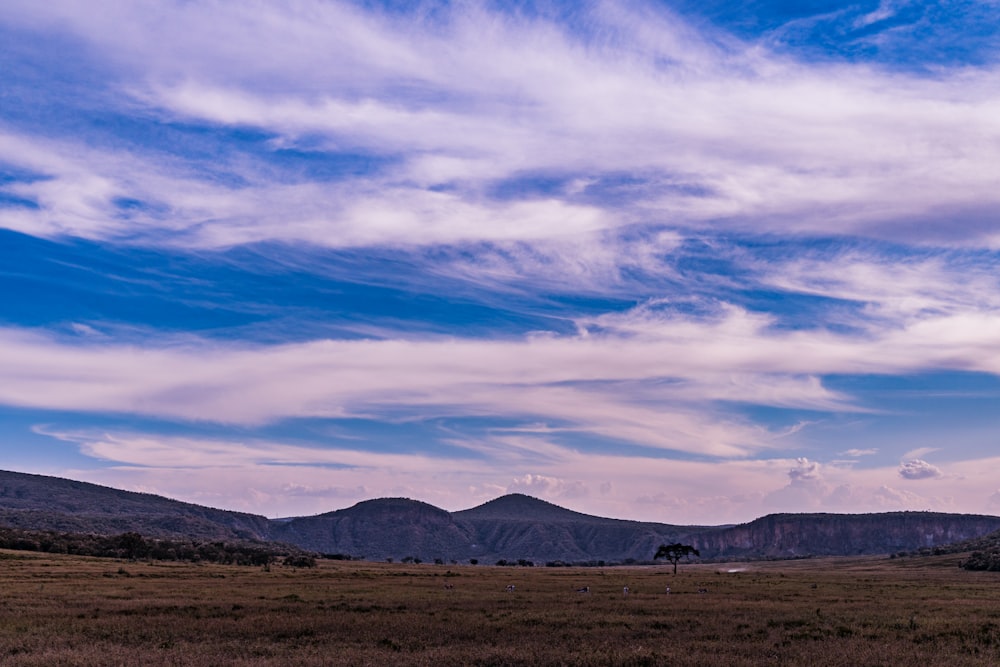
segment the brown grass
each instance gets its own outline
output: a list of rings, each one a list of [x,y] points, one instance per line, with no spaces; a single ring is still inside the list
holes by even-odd
[[[0,665],[106,665],[183,666],[266,665],[903,665],[1000,665],[1000,607],[995,594],[1000,574],[959,570],[956,556],[922,559],[832,559],[725,566],[683,565],[675,578],[667,568],[510,568],[323,561],[311,571],[274,567],[270,571],[234,566],[123,562],[70,556],[0,552]],[[575,592],[588,585],[590,594]]]

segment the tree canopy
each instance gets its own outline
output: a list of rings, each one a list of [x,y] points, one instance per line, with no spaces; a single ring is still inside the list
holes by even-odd
[[[690,558],[691,555],[700,556],[700,552],[694,546],[677,543],[660,545],[654,556],[654,560],[662,558],[665,559],[673,564],[673,573],[676,574],[678,562],[683,558]]]

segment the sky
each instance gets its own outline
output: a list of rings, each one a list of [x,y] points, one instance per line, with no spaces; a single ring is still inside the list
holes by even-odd
[[[516,491],[590,514],[677,524],[733,524],[776,512],[870,512],[913,510],[1000,514],[1000,3],[996,0],[654,0],[588,1],[210,0],[5,0],[0,7],[0,468],[63,477],[274,517],[319,514],[375,497],[408,497],[458,511]]]

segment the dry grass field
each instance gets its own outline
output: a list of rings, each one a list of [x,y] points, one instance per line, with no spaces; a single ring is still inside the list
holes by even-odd
[[[932,559],[832,559],[731,565],[683,565],[675,578],[668,568],[514,568],[323,561],[314,569],[271,568],[120,561],[20,552],[0,552],[0,665],[111,665],[176,666],[271,665],[852,665],[1000,665],[1000,574],[959,570],[955,556]]]

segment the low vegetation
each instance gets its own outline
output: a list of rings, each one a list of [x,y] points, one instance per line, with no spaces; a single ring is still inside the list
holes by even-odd
[[[117,535],[108,535],[31,530],[6,527],[0,527],[0,549],[7,549],[87,556],[170,561],[208,562],[224,564],[249,565],[266,565],[280,558],[302,559],[309,557],[298,548],[276,543],[256,542],[230,542],[147,538],[136,532],[128,532]]]
[[[726,566],[691,563],[671,575],[671,567],[559,568],[383,563],[319,559],[314,567],[251,567],[205,563],[113,559],[19,551],[0,551],[0,664],[13,666],[106,665],[188,666],[367,665],[783,665],[994,665],[1000,663],[1000,610],[994,600],[998,574],[959,569],[960,557],[819,559]]]
[[[1000,572],[1000,531],[995,531],[986,535],[972,539],[949,544],[932,547],[925,547],[912,552],[901,552],[893,555],[896,557],[925,557],[931,555],[939,556],[960,554],[966,556],[959,561],[959,566],[968,570],[982,570]]]

